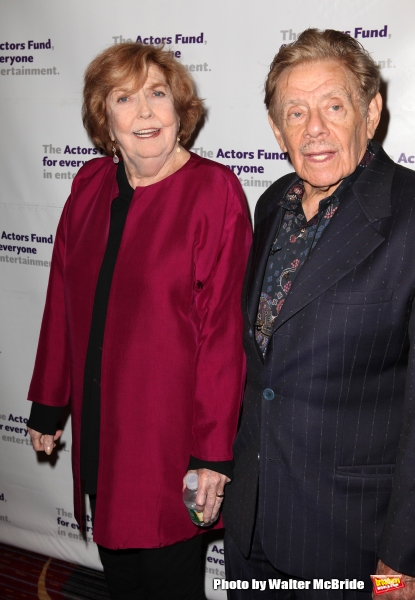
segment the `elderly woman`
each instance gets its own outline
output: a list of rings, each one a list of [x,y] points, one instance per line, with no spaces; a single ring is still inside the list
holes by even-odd
[[[216,519],[232,469],[232,442],[235,434],[245,372],[241,336],[240,294],[250,240],[250,226],[244,197],[238,180],[228,168],[188,152],[184,147],[204,111],[186,69],[163,49],[131,43],[112,46],[90,63],[85,75],[83,122],[93,142],[111,156],[86,162],[76,177],[58,227],[46,303],[29,397],[33,402],[29,426],[35,450],[50,452],[61,432],[56,430],[61,408],[71,400],[75,515],[81,525],[82,491],[89,493],[94,517],[94,533],[112,599],[198,599],[204,597],[199,573],[201,532],[190,519],[182,500],[183,477],[190,468],[199,474],[198,504],[203,508],[205,523]]]

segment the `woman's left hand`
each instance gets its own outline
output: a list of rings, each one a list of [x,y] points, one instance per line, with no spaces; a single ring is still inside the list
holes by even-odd
[[[231,480],[228,477],[220,473],[204,468],[196,470],[189,470],[188,473],[198,473],[198,489],[196,498],[197,510],[203,513],[203,518],[205,523],[209,523],[215,521],[216,518],[224,498],[224,492],[225,484]]]

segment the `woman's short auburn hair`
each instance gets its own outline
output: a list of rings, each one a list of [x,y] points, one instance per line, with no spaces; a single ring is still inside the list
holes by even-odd
[[[328,29],[323,31],[313,28],[309,28],[300,34],[296,41],[281,48],[272,61],[265,85],[265,97],[264,101],[272,121],[278,125],[278,104],[276,100],[276,95],[279,79],[284,72],[303,63],[325,60],[336,60],[352,73],[356,81],[357,87],[356,91],[362,107],[362,113],[365,114],[370,102],[379,91],[380,83],[380,74],[379,67],[359,42],[350,36],[339,31]]]
[[[136,43],[121,43],[110,47],[102,52],[90,63],[85,72],[84,81],[82,116],[84,126],[93,143],[110,155],[113,144],[110,138],[106,109],[106,101],[110,93],[114,88],[133,83],[140,90],[147,77],[149,66],[156,66],[163,74],[172,93],[175,109],[179,118],[180,126],[178,134],[183,145],[188,141],[198,122],[204,114],[203,101],[197,96],[194,82],[184,66],[177,61],[170,52],[158,47]]]

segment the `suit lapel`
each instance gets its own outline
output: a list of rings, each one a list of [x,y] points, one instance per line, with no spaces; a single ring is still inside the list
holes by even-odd
[[[349,201],[341,204],[335,216],[295,279],[291,290],[275,323],[275,330],[282,326],[292,316],[327,290],[354,268],[368,256],[384,241],[384,237],[375,230],[362,212],[354,195]]]
[[[275,324],[275,331],[296,313],[336,283],[365,259],[383,242],[384,238],[376,229],[377,221],[391,215],[390,194],[394,168],[394,164],[376,143],[377,152],[369,167],[365,170],[340,204],[339,209],[295,279],[294,283]]]

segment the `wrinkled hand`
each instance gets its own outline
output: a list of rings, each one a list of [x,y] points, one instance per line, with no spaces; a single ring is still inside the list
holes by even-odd
[[[224,494],[225,484],[229,482],[230,480],[227,476],[205,468],[195,470],[189,470],[188,473],[198,473],[198,489],[196,499],[196,507],[198,511],[203,512],[203,518],[205,523],[213,522],[216,518],[224,498],[222,497],[218,497],[217,494]]]
[[[31,437],[33,448],[36,451],[44,451],[49,456],[52,452],[54,447],[56,447],[55,441],[61,436],[63,430],[57,430],[54,436],[52,435],[43,434],[34,430],[35,429],[28,428],[29,433]]]
[[[382,594],[380,597],[383,600],[413,600],[415,596],[415,578],[398,572],[391,568],[386,565],[379,559],[376,571],[376,575],[398,575],[402,577],[405,583],[406,587]],[[379,598],[379,596],[375,596],[374,591],[372,594],[372,598]]]

